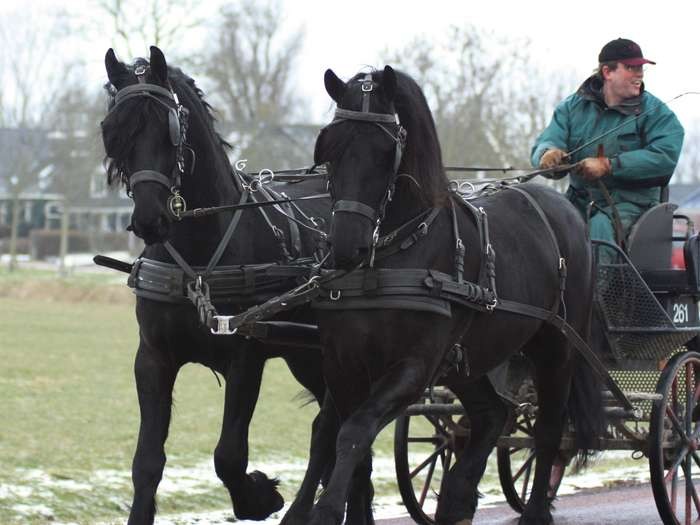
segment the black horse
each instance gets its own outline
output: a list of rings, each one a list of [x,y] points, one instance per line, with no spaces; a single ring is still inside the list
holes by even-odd
[[[345,84],[329,69],[325,75],[326,90],[339,107],[334,121],[322,131],[316,142],[315,163],[328,162],[334,213],[331,226],[331,251],[335,268],[351,270],[350,275],[325,283],[329,298],[318,303],[325,383],[342,422],[335,441],[336,463],[329,483],[313,508],[313,491],[321,472],[313,451],[306,481],[282,523],[324,525],[342,523],[347,504],[346,524],[374,523],[365,503],[372,496],[370,447],[378,432],[413,403],[437,380],[448,386],[465,406],[472,436],[443,482],[435,519],[438,524],[470,524],[477,505],[477,485],[509,412],[485,374],[520,350],[533,364],[539,407],[536,429],[536,473],[532,492],[520,524],[551,523],[548,479],[567,417],[575,425],[582,460],[603,428],[603,412],[597,378],[558,328],[545,321],[501,309],[510,301],[562,314],[580,335],[588,336],[592,296],[591,252],[581,217],[560,194],[541,185],[529,184],[502,190],[469,205],[449,192],[433,118],[421,89],[410,77],[387,66],[383,71],[359,74]],[[402,299],[380,290],[415,290],[432,282],[429,293]],[[449,310],[432,299],[455,298]],[[333,443],[334,435],[325,435],[319,442]],[[325,403],[322,412],[334,410],[330,403]]]
[[[124,183],[135,199],[131,227],[147,244],[142,257],[151,261],[149,269],[171,268],[190,267],[200,272],[209,264],[233,218],[237,223],[231,239],[221,245],[217,267],[230,268],[253,263],[286,261],[295,256],[289,220],[277,212],[266,212],[268,225],[259,211],[228,212],[196,219],[175,220],[175,215],[183,211],[182,198],[191,209],[240,203],[243,188],[230,166],[223,139],[216,133],[210,108],[192,79],[176,68],[169,68],[161,50],[151,46],[150,61],[140,59],[128,66],[118,60],[111,48],[104,57],[113,105],[102,125],[110,184]],[[151,298],[137,297],[136,312],[141,340],[135,358],[135,376],[141,415],[138,443],[133,462],[134,497],[128,524],[153,523],[155,508],[155,497],[166,459],[164,451],[170,420],[173,387],[179,368],[189,362],[200,363],[223,375],[226,380],[224,417],[221,435],[214,454],[216,473],[230,492],[236,517],[261,520],[283,507],[283,499],[276,489],[277,481],[260,472],[246,473],[248,462],[248,428],[258,396],[265,360],[282,356],[295,377],[321,403],[325,390],[320,367],[320,351],[267,344],[237,336],[217,337],[201,324],[197,310],[185,300],[164,303],[169,298],[155,295]],[[260,301],[255,295],[227,297],[227,304],[216,304],[219,313],[236,314],[246,302]],[[310,256],[316,244],[317,232],[301,227],[298,246],[300,256]],[[306,181],[286,189],[290,197],[325,190],[325,181]],[[304,204],[305,214],[321,218],[329,203]],[[286,319],[312,322],[310,308],[292,311]],[[184,271],[186,282],[192,277]],[[173,264],[179,256],[183,261]]]

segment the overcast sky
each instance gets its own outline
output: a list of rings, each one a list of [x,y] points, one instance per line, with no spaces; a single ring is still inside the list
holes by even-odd
[[[366,65],[383,66],[379,61],[381,50],[402,48],[417,36],[439,39],[451,25],[472,24],[494,32],[501,37],[527,38],[531,39],[531,55],[546,68],[568,74],[574,79],[571,90],[596,67],[598,52],[604,43],[618,37],[631,38],[639,43],[647,57],[657,62],[657,66],[650,66],[645,77],[646,88],[664,101],[686,91],[700,91],[700,2],[671,0],[650,2],[643,0],[628,2],[609,0],[588,0],[581,2],[545,0],[517,1],[487,0],[281,0],[288,28],[304,27],[306,35],[298,67],[298,90],[310,107],[313,119],[322,122],[328,119],[329,100],[323,89],[322,73],[330,66],[342,78],[349,77]],[[99,85],[104,79],[102,60],[110,41],[106,33],[103,46],[93,45],[79,51],[92,66],[86,79]],[[700,95],[690,95],[670,104],[687,127],[700,118]],[[22,5],[48,6],[67,5],[64,0],[23,0]],[[18,0],[0,0],[0,14],[18,4]],[[214,13],[223,0],[201,2],[206,10]]]

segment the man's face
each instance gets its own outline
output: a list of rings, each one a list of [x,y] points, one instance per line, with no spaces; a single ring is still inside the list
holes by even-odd
[[[603,67],[603,74],[605,81],[613,95],[621,99],[626,99],[638,96],[641,91],[641,87],[644,74],[644,66],[629,66],[618,62],[617,68],[612,70],[606,66]]]

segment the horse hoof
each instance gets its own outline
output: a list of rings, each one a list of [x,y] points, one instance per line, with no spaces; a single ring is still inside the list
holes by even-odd
[[[259,471],[255,471],[247,475],[243,490],[232,494],[234,513],[237,519],[246,519],[259,521],[267,519],[271,514],[282,509],[284,505],[284,499],[277,490],[279,482],[276,478],[270,479],[263,473]]]

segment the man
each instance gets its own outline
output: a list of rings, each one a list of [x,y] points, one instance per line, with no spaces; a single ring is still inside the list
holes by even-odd
[[[531,153],[532,166],[550,168],[563,164],[575,164],[570,173],[570,185],[566,196],[585,216],[591,201],[590,234],[592,239],[619,242],[642,213],[659,202],[661,189],[668,184],[677,163],[683,142],[684,131],[674,113],[656,97],[645,91],[643,81],[645,64],[656,64],[645,58],[639,45],[628,39],[619,38],[606,44],[599,54],[597,71],[583,83],[576,93],[569,96],[556,107],[551,122],[537,139]]]

